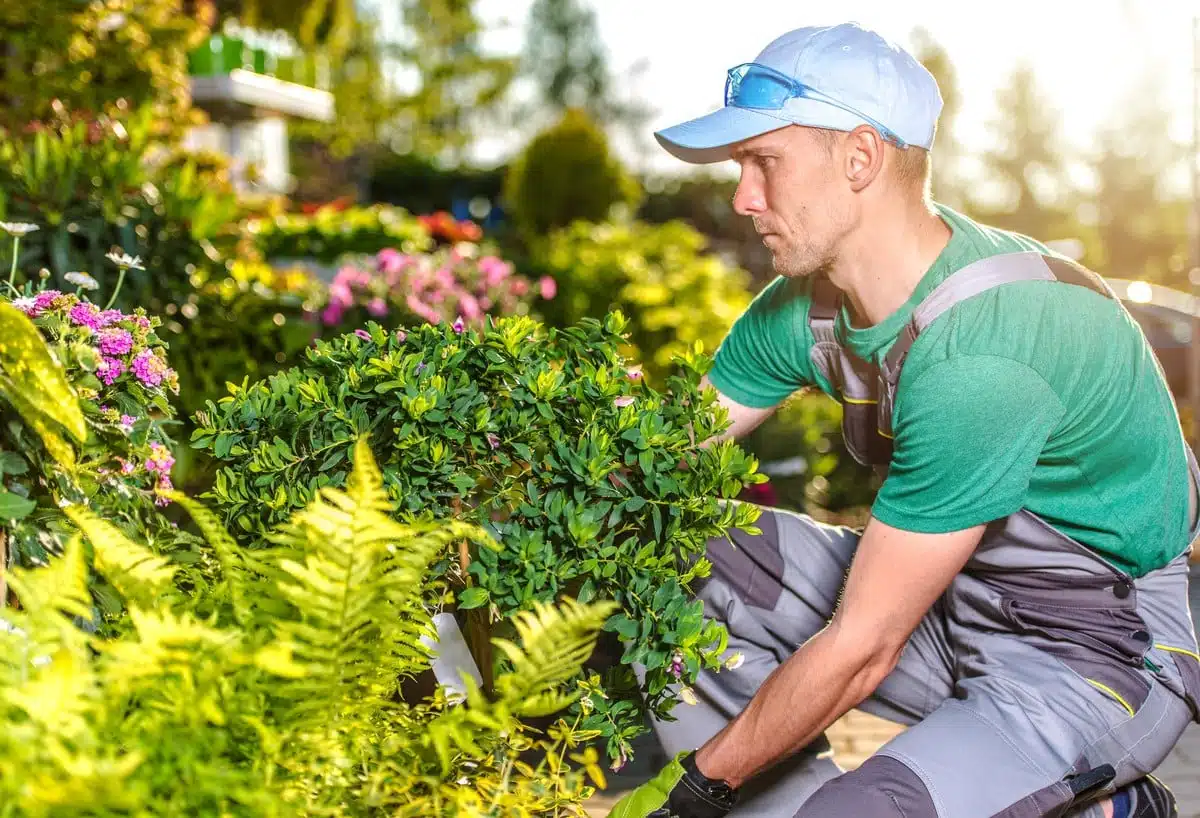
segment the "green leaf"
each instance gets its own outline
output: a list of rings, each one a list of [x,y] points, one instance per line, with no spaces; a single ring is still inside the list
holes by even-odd
[[[639,510],[646,505],[646,499],[640,496],[635,496],[626,501],[625,506],[626,511],[635,512]]]
[[[32,512],[37,506],[36,502],[7,491],[0,491],[0,519],[6,519],[12,521],[22,519]]]
[[[67,375],[61,365],[54,357],[37,328],[25,314],[8,303],[0,303],[0,390],[39,434],[53,423],[61,427],[80,445],[87,440],[87,427],[85,419]]]
[[[27,473],[28,467],[26,460],[19,455],[13,452],[0,452],[0,474],[21,475]]]
[[[476,587],[472,587],[464,590],[458,596],[458,604],[459,608],[464,610],[478,608],[486,604],[489,599],[489,593],[487,589]]]

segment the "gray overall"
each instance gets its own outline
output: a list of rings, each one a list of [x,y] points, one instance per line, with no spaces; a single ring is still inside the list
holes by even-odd
[[[1156,769],[1192,719],[1200,721],[1200,658],[1187,602],[1188,550],[1165,567],[1135,580],[1027,510],[989,524],[976,552],[910,637],[897,667],[858,709],[909,726],[861,766],[845,774],[816,743],[747,784],[734,817],[981,818],[1102,815],[1096,800]],[[714,571],[698,591],[708,614],[726,623],[730,648],[746,658],[737,670],[703,674],[695,688],[700,703],[675,709],[677,720],[653,725],[666,752],[699,747],[741,711],[768,675],[831,619],[860,534],[847,528],[822,525],[805,515],[764,508],[755,537],[740,531],[707,544]],[[816,340],[811,359],[833,385],[844,406],[844,437],[855,459],[885,469],[891,457],[891,412],[904,358],[921,331],[953,305],[995,286],[1022,280],[1055,280],[1114,296],[1101,279],[1080,266],[1034,253],[1012,253],[976,262],[950,276],[923,301],[879,369],[849,354],[833,337],[839,294],[823,284],[816,290],[810,318]],[[1187,452],[1192,481],[1199,479],[1195,458]],[[1198,533],[1193,512],[1191,539]]]

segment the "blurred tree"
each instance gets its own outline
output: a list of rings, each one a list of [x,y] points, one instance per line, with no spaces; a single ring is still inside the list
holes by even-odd
[[[1187,155],[1184,147],[1172,141],[1169,133],[1170,115],[1163,103],[1161,81],[1156,77],[1148,77],[1130,94],[1128,100],[1117,108],[1121,113],[1099,133],[1091,164],[1096,187],[1091,209],[1101,245],[1100,258],[1093,261],[1109,275],[1125,278],[1143,278],[1187,289],[1186,269],[1188,208],[1186,201],[1168,190],[1168,176]]]
[[[1014,72],[1008,85],[997,93],[997,105],[1000,115],[990,123],[998,145],[982,154],[988,180],[998,183],[1006,201],[995,203],[972,199],[969,210],[977,217],[996,226],[1021,232],[1040,240],[1074,237],[1077,232],[1073,215],[1065,205],[1071,193],[1057,120],[1054,112],[1038,92],[1032,67],[1022,63]]]
[[[641,128],[649,119],[649,109],[635,101],[622,101],[616,97],[607,57],[597,25],[594,11],[579,0],[534,0],[529,12],[522,72],[533,81],[537,95],[530,106],[521,106],[520,116],[526,120],[540,111],[556,117],[570,108],[582,109],[593,120],[603,125],[615,125],[633,129]]]
[[[962,99],[955,70],[949,54],[925,28],[916,28],[911,35],[915,56],[934,77],[939,87],[943,100],[943,107],[938,126],[931,162],[932,194],[935,199],[955,208],[962,208],[966,199],[965,184],[959,164],[963,149],[956,137],[954,127],[961,108]]]
[[[17,131],[34,120],[46,120],[60,111],[90,115],[150,105],[159,107],[164,125],[183,127],[190,107],[187,73],[187,52],[205,34],[205,26],[184,9],[183,0],[107,0],[104,4],[87,0],[38,0],[34,2],[0,2],[0,127]]]
[[[642,194],[639,186],[611,153],[603,130],[582,111],[569,108],[560,122],[537,135],[510,166],[505,182],[504,199],[513,210],[517,226],[529,241],[534,242],[555,228],[564,227],[577,220],[601,222],[609,218],[614,205],[622,204],[632,210],[639,204]]]

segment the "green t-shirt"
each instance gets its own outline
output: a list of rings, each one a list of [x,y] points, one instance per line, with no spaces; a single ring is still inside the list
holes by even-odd
[[[893,417],[895,442],[892,467],[873,504],[872,515],[895,528],[923,532],[948,532],[995,520],[1025,508],[1137,577],[1177,557],[1188,544],[1188,490],[1185,444],[1176,409],[1152,350],[1136,322],[1117,303],[1084,287],[1049,281],[1008,283],[962,302],[936,319],[913,344],[902,370]],[[709,379],[720,392],[742,405],[759,408],[773,407],[804,386],[815,386],[832,395],[831,385],[816,372],[808,354],[814,341],[808,323],[810,280],[779,277],[761,291],[718,349]],[[844,310],[834,323],[839,340],[861,358],[880,363],[917,304],[942,280],[965,265],[996,253],[1048,249],[1027,237],[981,225],[940,204],[937,210],[953,232],[951,239],[903,307],[873,327],[853,328]]]

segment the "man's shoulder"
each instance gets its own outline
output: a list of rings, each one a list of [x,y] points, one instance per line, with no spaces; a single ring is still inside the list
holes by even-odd
[[[936,211],[962,239],[969,251],[963,261],[965,263],[978,258],[1007,253],[1033,251],[1052,256],[1060,255],[1044,242],[1021,232],[997,226],[971,217],[945,204],[935,202],[934,207]]]

